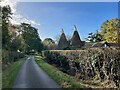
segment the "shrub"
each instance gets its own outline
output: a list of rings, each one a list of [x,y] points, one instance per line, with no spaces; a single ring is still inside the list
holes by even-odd
[[[102,81],[106,80],[110,80],[109,79],[113,81],[118,85],[119,82],[120,84],[120,49],[118,48],[90,48],[92,49],[80,50],[55,50],[45,51],[43,52],[45,57],[46,57],[46,61],[51,64],[55,64],[58,67],[65,72],[78,78],[82,80],[90,80],[94,79],[98,80],[98,79]],[[99,78],[97,77],[98,75],[99,77]]]
[[[12,51],[2,50],[2,62],[3,66],[16,61],[20,58],[24,57],[24,53],[16,52]]]

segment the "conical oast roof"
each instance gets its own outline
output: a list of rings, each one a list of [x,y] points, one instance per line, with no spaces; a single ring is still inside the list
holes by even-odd
[[[74,24],[74,32],[71,40],[70,45],[72,49],[81,48],[82,44],[82,42],[78,33],[76,26]]]
[[[62,28],[62,33],[60,37],[60,39],[58,43],[58,48],[56,49],[61,49],[59,50],[66,48],[68,45],[68,41],[67,40],[64,32]]]

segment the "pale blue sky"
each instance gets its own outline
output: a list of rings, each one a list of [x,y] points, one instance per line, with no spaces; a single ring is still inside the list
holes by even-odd
[[[38,29],[40,37],[42,40],[49,37],[54,39],[56,36],[60,35],[61,31],[61,28],[63,28],[66,35],[68,35],[72,36],[73,32],[74,24],[77,26],[79,34],[80,34],[81,39],[86,38],[89,32],[94,32],[98,29],[100,28],[101,23],[108,19],[109,20],[113,18],[118,17],[118,3],[116,2],[55,2],[48,2],[44,3],[40,2],[19,2],[17,5],[17,12],[24,16],[41,24],[40,25],[40,26],[35,25]]]
[[[119,0],[43,0],[45,1],[41,0],[20,0],[20,2],[119,2]]]

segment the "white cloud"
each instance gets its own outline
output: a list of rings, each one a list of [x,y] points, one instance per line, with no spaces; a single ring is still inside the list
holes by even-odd
[[[34,22],[36,21],[30,20],[28,20],[30,23],[34,25],[38,25],[39,26],[41,24]]]
[[[19,14],[13,14],[12,17],[13,18],[9,20],[11,20],[11,23],[15,24],[19,24],[24,22],[25,23],[31,24],[32,25],[36,25],[40,26],[41,25],[33,20],[29,20],[31,19],[26,18]]]
[[[14,24],[19,24],[24,22],[27,23],[34,25],[39,25],[37,26],[41,25],[33,20],[31,20],[17,13],[16,9],[17,3],[17,2],[21,0],[2,0],[0,3],[0,7],[1,5],[2,7],[8,5],[10,6],[13,14],[12,17],[12,19],[10,19],[11,23]]]
[[[35,22],[34,20],[30,20],[26,18],[25,19],[24,17],[23,22],[30,24],[37,25],[39,26],[40,24]]]

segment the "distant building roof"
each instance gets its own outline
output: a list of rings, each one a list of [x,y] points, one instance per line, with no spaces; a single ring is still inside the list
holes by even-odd
[[[105,42],[103,40],[102,42],[98,42],[93,44],[92,47],[102,47],[102,46]]]
[[[60,37],[60,40],[59,40],[57,49],[61,49],[59,50],[66,48],[68,46],[68,42],[66,38],[66,36],[62,28],[62,33]]]
[[[104,41],[100,42],[98,42],[93,44],[92,47],[105,47],[105,44],[107,46],[120,47],[120,43],[108,43]]]
[[[74,32],[71,40],[70,43],[71,48],[75,49],[73,48],[79,48],[83,45],[79,35],[77,29],[75,25],[74,26]]]
[[[109,46],[113,46],[120,47],[120,43],[109,43],[108,42]]]

